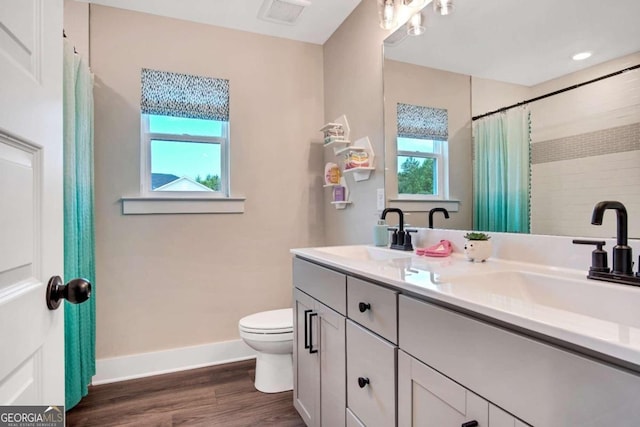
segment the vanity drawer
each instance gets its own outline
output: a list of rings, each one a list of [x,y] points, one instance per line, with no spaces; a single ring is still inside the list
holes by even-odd
[[[343,315],[346,315],[346,276],[343,274],[296,257],[293,260],[293,285]]]
[[[387,427],[396,425],[396,366],[397,348],[392,344],[347,319],[347,406],[360,421],[368,427]]]
[[[389,289],[352,277],[347,277],[347,311],[348,317],[363,326],[375,332],[393,343],[397,343],[397,297],[398,293]]]

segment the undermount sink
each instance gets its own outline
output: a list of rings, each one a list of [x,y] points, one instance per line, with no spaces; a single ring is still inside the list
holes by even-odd
[[[356,246],[339,246],[315,248],[315,250],[336,256],[364,261],[381,261],[398,259],[409,258],[414,254],[410,251],[403,252],[402,251],[370,246],[364,246],[358,245]]]
[[[537,273],[516,271],[499,271],[486,273],[465,275],[440,279],[442,286],[448,287],[451,293],[458,297],[508,310],[511,308],[521,310],[526,307],[530,310],[541,310],[546,309],[559,310],[637,328],[640,328],[640,288],[637,287],[564,277]]]

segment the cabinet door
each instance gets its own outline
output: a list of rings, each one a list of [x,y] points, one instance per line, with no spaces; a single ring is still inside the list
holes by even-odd
[[[512,415],[494,405],[489,404],[489,419],[490,427],[525,427],[529,425],[521,421]]]
[[[347,408],[346,411],[346,419],[347,417],[346,427],[366,427],[351,411],[351,410]]]
[[[314,312],[316,301],[299,290],[294,289],[294,351],[293,355],[294,371],[294,405],[308,427],[320,425],[318,408],[320,395],[320,366],[318,353],[311,353],[309,348],[310,332],[310,315]]]
[[[398,426],[443,427],[460,427],[463,423],[476,420],[479,427],[488,427],[488,402],[424,364],[403,352],[399,350],[398,355]]]
[[[317,321],[313,317],[314,339],[314,347],[318,346],[320,365],[320,425],[327,427],[345,427],[346,392],[345,377],[346,373],[345,350],[345,317],[319,302],[316,302]],[[315,342],[315,334],[316,322],[318,327],[318,343]]]
[[[368,427],[387,427],[396,425],[396,384],[395,380],[396,366],[396,347],[390,343],[348,319],[347,324],[347,392],[349,409]]]

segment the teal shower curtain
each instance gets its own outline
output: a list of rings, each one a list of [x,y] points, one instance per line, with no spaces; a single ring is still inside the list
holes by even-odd
[[[530,227],[530,113],[527,108],[513,108],[503,113],[495,114],[475,121],[473,125],[474,145],[474,187],[473,191],[474,209],[473,225],[474,230],[506,232],[529,233]]]
[[[74,54],[74,47],[64,39],[63,119],[64,123],[64,272],[66,281],[81,276],[92,283],[92,294],[89,300],[81,304],[71,304],[65,301],[65,380],[66,394],[65,405],[67,410],[76,405],[88,392],[88,387],[95,372],[95,264],[93,172],[93,78],[86,62],[80,55]]]

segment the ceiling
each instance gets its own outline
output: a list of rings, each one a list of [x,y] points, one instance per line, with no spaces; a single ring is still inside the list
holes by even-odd
[[[385,57],[404,62],[491,79],[530,86],[631,53],[640,52],[640,0],[538,0],[534,1],[494,0],[456,0],[454,13],[447,16],[435,15],[429,5],[424,10],[427,20],[426,33],[418,37],[407,37],[394,47],[385,46]],[[584,61],[572,61],[571,56],[581,51],[592,51],[594,56]]]
[[[317,44],[324,44],[333,33],[362,0],[311,0],[311,5],[305,8],[296,25],[279,24],[258,19],[258,14],[264,0],[106,0],[78,0],[91,3],[142,12],[256,33]]]

